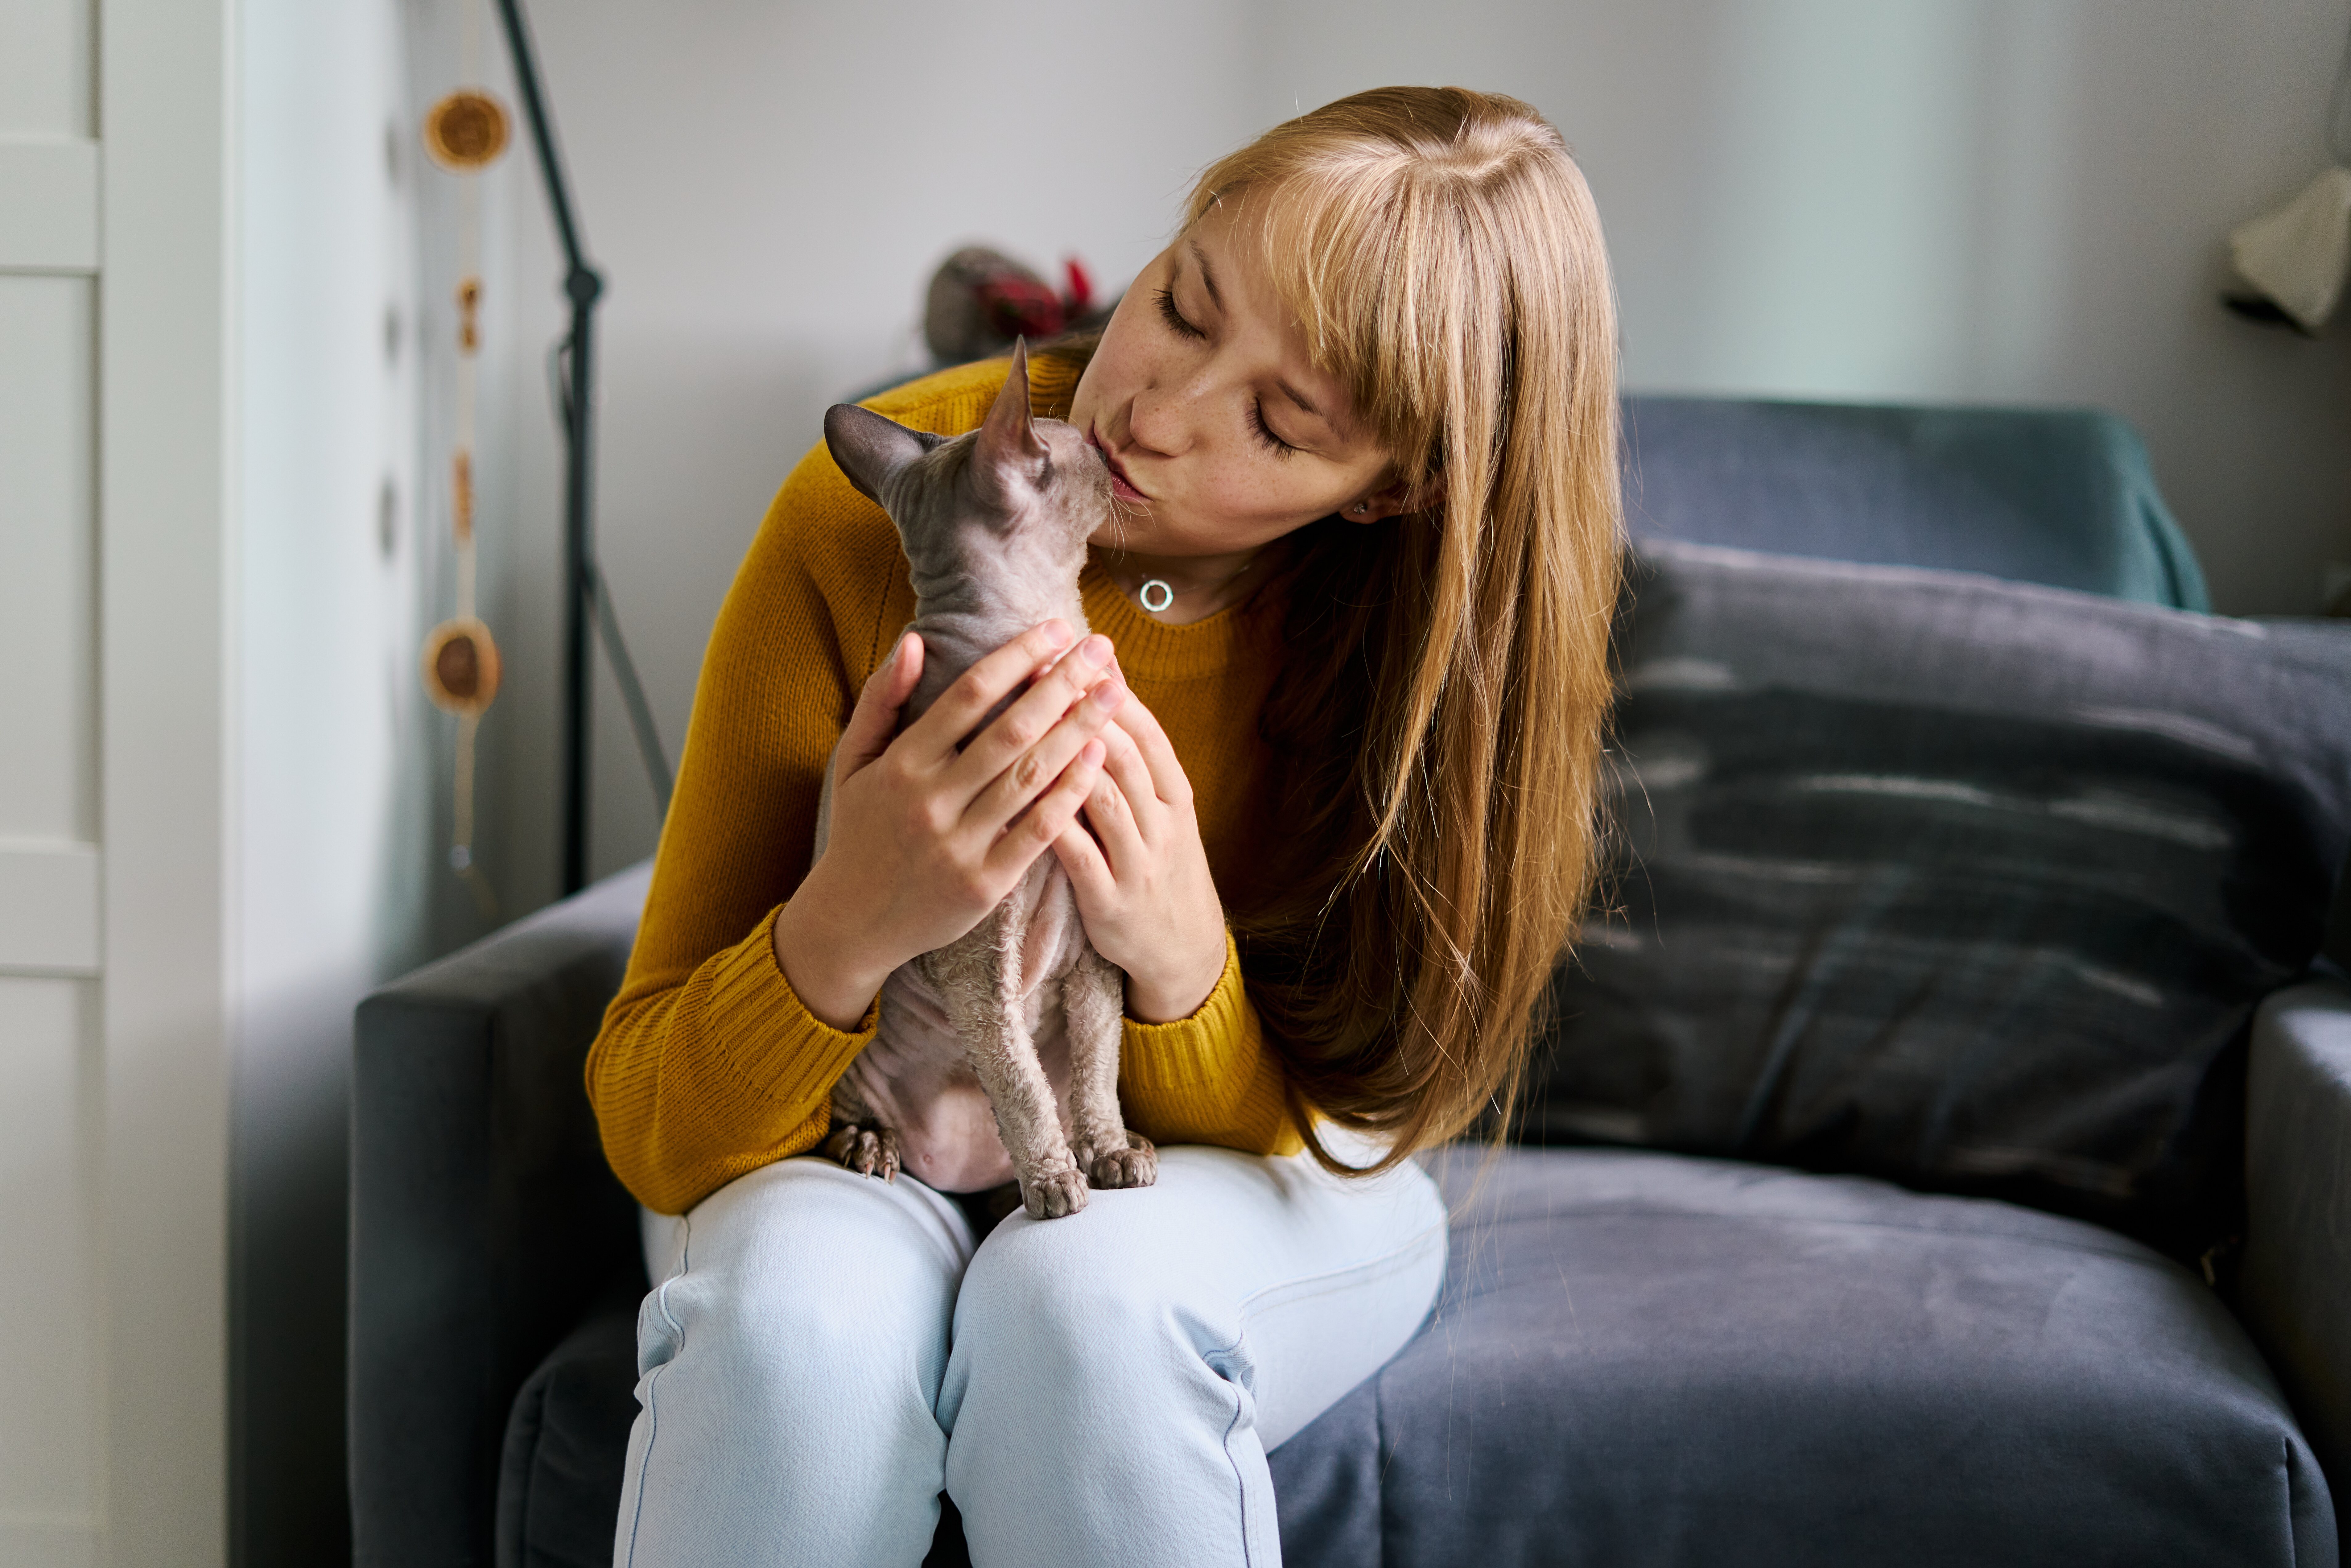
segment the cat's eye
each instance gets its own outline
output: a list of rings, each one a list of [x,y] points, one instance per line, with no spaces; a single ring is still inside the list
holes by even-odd
[[[1155,301],[1161,317],[1171,330],[1186,339],[1198,340],[1205,338],[1206,333],[1184,317],[1176,305],[1171,289],[1162,288],[1155,292]]]

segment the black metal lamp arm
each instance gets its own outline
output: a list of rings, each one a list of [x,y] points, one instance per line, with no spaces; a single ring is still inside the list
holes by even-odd
[[[666,813],[672,784],[671,773],[596,562],[592,512],[594,381],[594,311],[602,293],[603,278],[586,259],[538,72],[536,52],[520,0],[498,0],[498,7],[567,268],[564,289],[571,306],[561,404],[567,450],[563,580],[566,585],[564,681],[562,893],[567,895],[584,887],[587,876],[591,623],[602,632],[661,812]]]

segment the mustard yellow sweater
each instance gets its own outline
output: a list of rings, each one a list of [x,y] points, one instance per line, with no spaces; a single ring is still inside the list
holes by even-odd
[[[588,1059],[586,1080],[610,1162],[628,1188],[653,1209],[677,1214],[745,1172],[811,1148],[827,1134],[831,1087],[873,1034],[874,1009],[854,1034],[832,1029],[808,1012],[774,960],[771,922],[808,871],[823,769],[859,691],[915,612],[907,563],[885,513],[853,489],[820,444],[785,481],[730,589],[706,652],[675,791],[628,972]],[[1164,725],[1194,787],[1201,837],[1220,887],[1248,877],[1265,826],[1257,789],[1265,761],[1256,726],[1278,659],[1278,607],[1253,601],[1187,627],[1152,622],[1097,570],[1081,585],[1091,627],[1111,638],[1131,687]],[[1130,1124],[1160,1143],[1208,1143],[1263,1154],[1300,1147],[1284,1109],[1281,1082],[1228,945],[1225,975],[1195,1016],[1161,1025],[1125,1022],[1120,1087]],[[874,399],[868,405],[914,428],[953,435],[977,427],[1009,370],[996,361],[945,371]],[[1065,364],[1036,361],[1031,388],[1040,413],[1065,415],[1077,377]]]

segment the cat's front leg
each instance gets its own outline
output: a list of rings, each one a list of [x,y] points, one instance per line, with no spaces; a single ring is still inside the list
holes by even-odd
[[[998,1132],[1013,1164],[1028,1213],[1036,1219],[1061,1218],[1079,1212],[1087,1205],[1086,1176],[1075,1161],[1061,1131],[1055,1093],[1023,1020],[1020,939],[1026,929],[1026,912],[1016,898],[999,906],[967,936],[920,959],[941,998],[993,1108]]]
[[[1123,1009],[1123,973],[1085,944],[1064,983],[1062,1000],[1071,1061],[1071,1101],[1073,1157],[1096,1188],[1145,1187],[1155,1183],[1156,1155],[1152,1142],[1124,1127],[1117,1090]]]

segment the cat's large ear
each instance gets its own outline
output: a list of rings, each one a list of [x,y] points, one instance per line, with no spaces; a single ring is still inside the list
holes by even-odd
[[[1032,476],[1048,456],[1047,444],[1033,425],[1025,337],[1016,340],[1009,375],[991,405],[979,432],[975,457],[977,466],[982,474]]]
[[[861,493],[880,504],[880,490],[888,476],[940,444],[942,437],[899,424],[883,415],[855,404],[832,405],[824,417],[826,444],[838,466]]]

